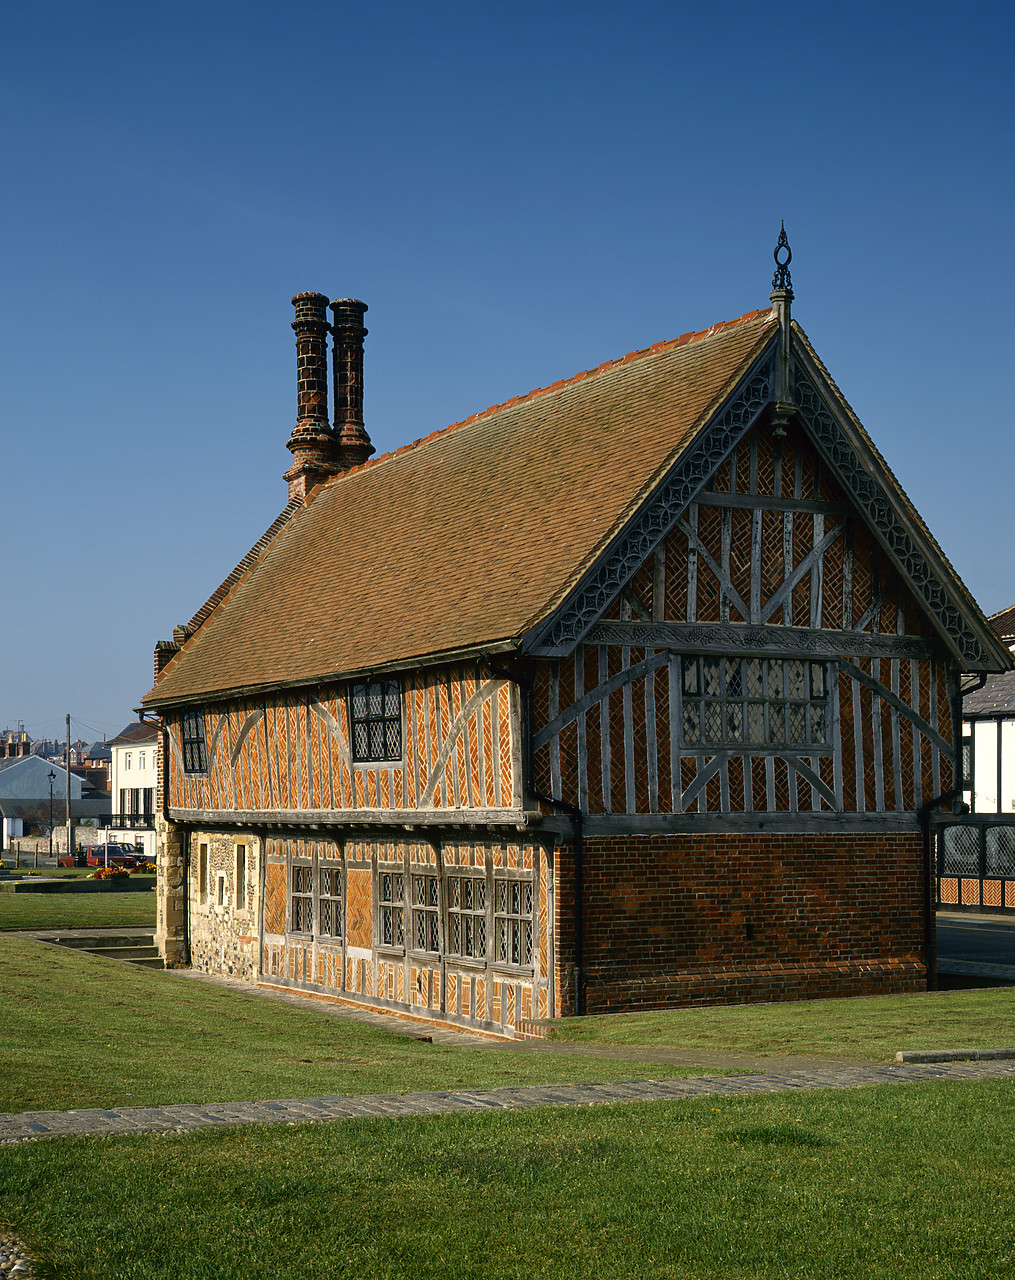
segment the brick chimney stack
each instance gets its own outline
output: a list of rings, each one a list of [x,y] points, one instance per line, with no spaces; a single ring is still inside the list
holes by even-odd
[[[329,304],[333,315],[333,364],[335,411],[334,434],[340,462],[336,470],[343,470],[364,463],[375,450],[364,427],[363,416],[363,341],[367,333],[362,321],[368,305],[356,299],[338,299]]]
[[[322,294],[307,291],[291,298],[296,314],[292,327],[296,335],[298,403],[297,420],[287,445],[294,456],[293,464],[283,475],[289,486],[289,498],[304,498],[311,489],[342,468],[338,463],[334,434],[329,423],[328,408],[327,334],[329,329],[326,312],[329,298]]]

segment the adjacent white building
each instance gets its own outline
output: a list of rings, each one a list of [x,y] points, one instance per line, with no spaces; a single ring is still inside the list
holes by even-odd
[[[158,729],[152,724],[133,722],[108,743],[112,753],[111,772],[112,828],[109,838],[141,848],[148,859],[155,860],[155,818],[158,777]]]
[[[988,676],[983,686],[966,695],[963,701],[962,754],[964,797],[972,813],[1015,813],[1015,671]],[[992,626],[1011,650],[1015,653],[1015,605],[988,619]]]

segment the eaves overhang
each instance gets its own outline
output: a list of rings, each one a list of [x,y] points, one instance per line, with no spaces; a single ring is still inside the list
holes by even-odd
[[[419,670],[439,665],[479,659],[487,655],[504,654],[519,648],[520,639],[510,638],[433,653],[416,655],[381,664],[328,672],[292,680],[282,680],[196,692],[175,698],[157,699],[154,689],[136,710],[139,714],[143,712],[161,712],[189,706],[206,706],[241,698],[261,696],[298,688],[314,689],[381,674]]]

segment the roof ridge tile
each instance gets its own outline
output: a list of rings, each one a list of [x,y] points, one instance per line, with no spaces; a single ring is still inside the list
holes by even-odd
[[[374,468],[401,455],[410,450],[509,408],[535,400],[591,377],[601,375],[609,370],[636,360],[668,351],[695,341],[703,341],[721,332],[747,324],[765,315],[774,315],[774,310],[770,307],[751,311],[733,319],[715,323],[707,329],[687,332],[673,339],[663,340],[644,348],[635,350],[545,386],[536,388],[493,405],[394,449],[375,456],[330,478],[325,484],[340,482],[349,476]]]

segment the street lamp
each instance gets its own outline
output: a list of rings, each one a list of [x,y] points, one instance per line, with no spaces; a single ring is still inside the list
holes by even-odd
[[[50,803],[49,826],[49,852],[51,859],[53,855],[53,827],[54,817],[53,813],[54,799],[54,795],[53,791],[56,774],[51,769],[48,775],[50,795],[49,798]]]

